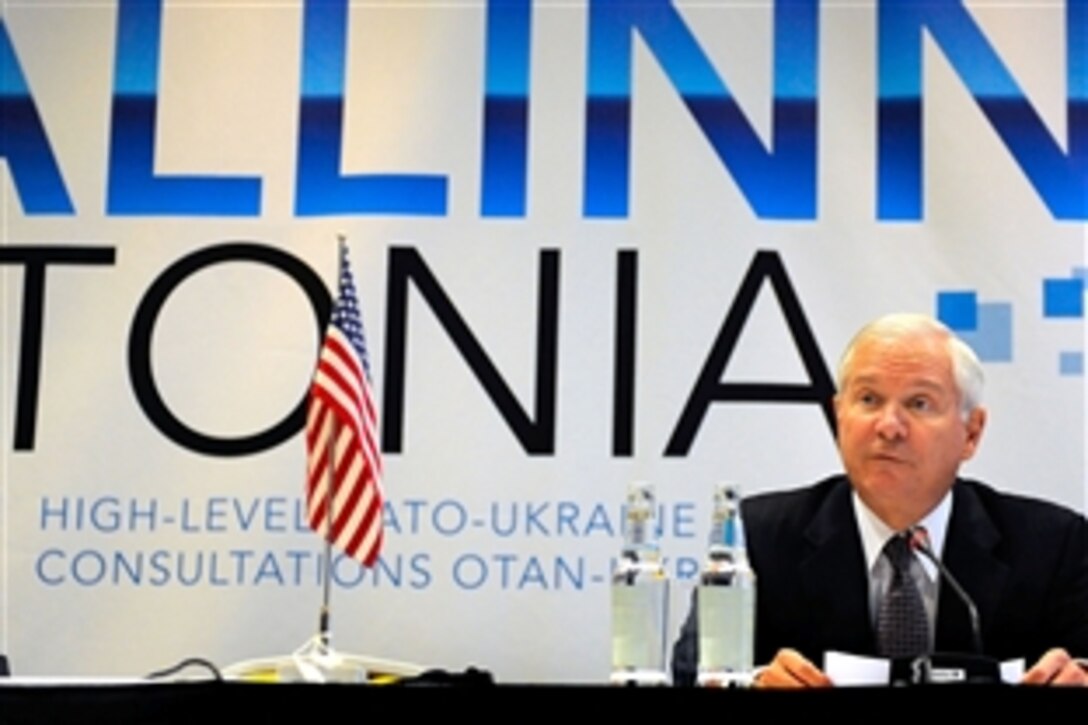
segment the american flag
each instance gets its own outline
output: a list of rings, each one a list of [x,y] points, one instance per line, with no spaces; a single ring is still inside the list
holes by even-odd
[[[348,260],[347,244],[341,243],[339,294],[330,319],[310,391],[306,429],[308,475],[306,489],[308,524],[321,536],[369,568],[376,562],[382,543],[382,524],[381,457],[377,434],[377,415],[371,384],[366,342],[354,283]],[[330,458],[334,458],[333,474],[329,474]]]

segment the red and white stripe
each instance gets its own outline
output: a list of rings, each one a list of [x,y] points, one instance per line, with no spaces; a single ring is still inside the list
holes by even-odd
[[[361,363],[350,342],[338,328],[330,326],[323,345],[310,393],[306,430],[308,475],[306,491],[308,524],[328,541],[368,567],[376,562],[382,543],[382,523],[381,458],[377,435],[377,416],[373,393]],[[333,475],[329,476],[330,447],[333,451]],[[331,481],[331,497],[328,490]]]

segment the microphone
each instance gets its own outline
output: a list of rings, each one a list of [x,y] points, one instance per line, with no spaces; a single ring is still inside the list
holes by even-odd
[[[977,608],[973,600],[953,575],[934,553],[929,543],[928,533],[923,526],[914,526],[909,529],[909,543],[912,549],[922,554],[934,564],[940,574],[941,578],[951,586],[968,611],[975,654],[982,655],[984,651],[983,646],[980,620]]]
[[[996,660],[983,654],[980,620],[977,607],[970,596],[932,550],[926,530],[918,525],[907,529],[907,542],[911,549],[930,560],[938,570],[942,581],[948,583],[965,606],[969,615],[974,653],[934,653],[913,658],[892,659],[888,683],[895,685],[951,683],[997,683],[1001,681],[999,664]]]

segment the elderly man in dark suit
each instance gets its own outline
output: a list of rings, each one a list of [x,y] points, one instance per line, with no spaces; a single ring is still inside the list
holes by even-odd
[[[883,553],[885,544],[903,532],[925,531],[931,545],[977,604],[985,654],[998,658],[1027,657],[1033,663],[1024,676],[1025,683],[1088,685],[1088,671],[1070,654],[1088,655],[1088,523],[1081,515],[1049,503],[1000,493],[983,484],[958,478],[959,466],[976,452],[987,418],[981,405],[982,369],[972,350],[939,322],[922,315],[891,315],[869,324],[854,337],[840,362],[835,403],[839,448],[845,472],[807,488],[752,497],[743,504],[749,555],[757,576],[756,661],[769,662],[756,677],[757,686],[796,687],[831,685],[829,678],[814,663],[828,650],[885,655],[885,603],[901,598],[896,578],[913,582],[909,589],[914,600],[922,652],[972,652],[974,639],[967,609],[929,562],[914,557],[902,571]],[[695,675],[698,641],[694,608],[672,653],[676,682],[691,682]]]

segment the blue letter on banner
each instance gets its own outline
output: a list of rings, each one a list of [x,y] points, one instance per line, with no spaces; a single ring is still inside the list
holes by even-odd
[[[526,204],[527,164],[527,143],[531,38],[531,0],[490,0],[488,5],[487,38],[481,194],[481,212],[483,216],[524,216]]]
[[[923,28],[930,34],[1054,217],[1063,220],[1088,220],[1088,0],[1067,0],[1066,13],[1067,50],[1068,134],[1067,152],[1063,152],[960,0],[882,0],[879,12],[878,218],[884,220],[919,220],[923,216],[922,93],[921,53]]]
[[[372,214],[397,213],[416,215],[443,215],[446,211],[446,180],[444,176],[365,174],[345,177],[340,175],[342,142],[348,7],[346,0],[305,0],[302,76],[302,95],[300,107],[296,201],[296,214],[303,216],[349,213]]]
[[[22,72],[4,20],[0,17],[0,158],[5,158],[25,212],[29,214],[73,214],[74,210],[27,83]]]
[[[220,178],[205,176],[156,176],[154,169],[158,91],[158,71],[162,13],[162,0],[121,0],[118,13],[113,108],[109,156],[108,213],[119,215],[172,214],[202,216],[257,216],[260,212],[261,181],[257,178]]]
[[[716,152],[759,217],[773,219],[813,219],[816,213],[816,157],[818,0],[776,0],[774,10],[774,52],[773,151],[768,151],[670,0],[591,0],[583,214],[590,217],[621,217],[627,215],[630,144],[632,33],[637,29]]]

